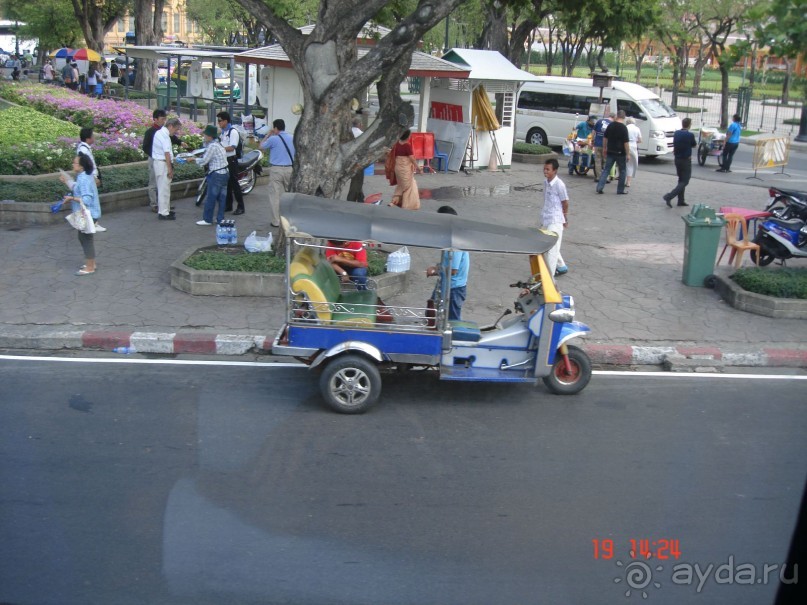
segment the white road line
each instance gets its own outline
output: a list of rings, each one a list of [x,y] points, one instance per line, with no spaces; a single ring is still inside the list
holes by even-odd
[[[179,365],[254,367],[265,368],[308,368],[304,364],[296,362],[256,362],[234,361],[192,360],[125,358],[88,358],[0,355],[0,360],[75,363],[126,364]],[[705,373],[667,372],[621,371],[595,370],[592,374],[600,376],[624,376],[644,378],[691,378],[706,379],[710,378],[725,379],[801,380],[807,380],[807,375],[792,375]]]
[[[305,364],[281,362],[280,363],[270,362],[219,361],[203,360],[150,359],[134,358],[74,358],[56,357],[0,355],[0,360],[81,363],[118,364],[141,364],[164,365],[190,365],[213,366],[233,366],[270,368],[274,367],[297,368],[306,368]]]
[[[620,376],[668,378],[676,378],[680,377],[693,378],[728,378],[741,379],[746,378],[776,380],[807,380],[807,375],[798,376],[794,375],[743,374],[709,373],[666,372],[620,371],[596,370],[592,372],[595,375]]]

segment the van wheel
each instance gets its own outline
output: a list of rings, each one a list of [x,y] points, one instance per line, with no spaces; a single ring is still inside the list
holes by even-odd
[[[347,414],[356,414],[363,413],[378,400],[381,390],[381,379],[379,370],[375,364],[363,356],[356,354],[345,354],[328,361],[320,377],[319,383],[322,395],[328,405],[335,411]]]
[[[538,128],[534,128],[529,131],[526,137],[526,142],[530,144],[542,145],[543,146],[548,146],[548,139],[546,133],[542,129]]]

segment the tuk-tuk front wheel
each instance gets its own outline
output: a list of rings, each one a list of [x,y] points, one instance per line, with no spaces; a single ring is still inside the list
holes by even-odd
[[[550,391],[556,394],[569,395],[578,393],[587,385],[591,377],[591,363],[586,353],[576,346],[568,345],[568,365],[562,354],[558,351],[550,374],[542,379]]]
[[[379,370],[375,364],[363,356],[356,354],[344,354],[327,361],[320,377],[320,387],[323,398],[334,411],[347,414],[356,414],[363,413],[378,400],[381,390],[381,379]]]

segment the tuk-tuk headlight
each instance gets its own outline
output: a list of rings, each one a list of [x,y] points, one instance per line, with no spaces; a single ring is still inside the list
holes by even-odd
[[[575,304],[573,296],[569,295],[563,295],[563,306],[556,309],[549,313],[549,318],[553,321],[561,323],[570,322],[574,320],[575,314]]]

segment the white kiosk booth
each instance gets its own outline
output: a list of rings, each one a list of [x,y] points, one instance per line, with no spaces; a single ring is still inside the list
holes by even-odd
[[[419,130],[433,132],[440,152],[449,154],[448,169],[456,171],[464,164],[466,168],[492,168],[510,166],[515,135],[515,105],[519,88],[525,81],[538,81],[538,77],[517,68],[497,51],[490,51],[467,49],[451,49],[442,59],[469,71],[467,78],[442,77],[426,80],[421,87]],[[474,103],[489,105],[492,97],[501,105],[499,122],[489,123],[482,112],[473,110]]]

